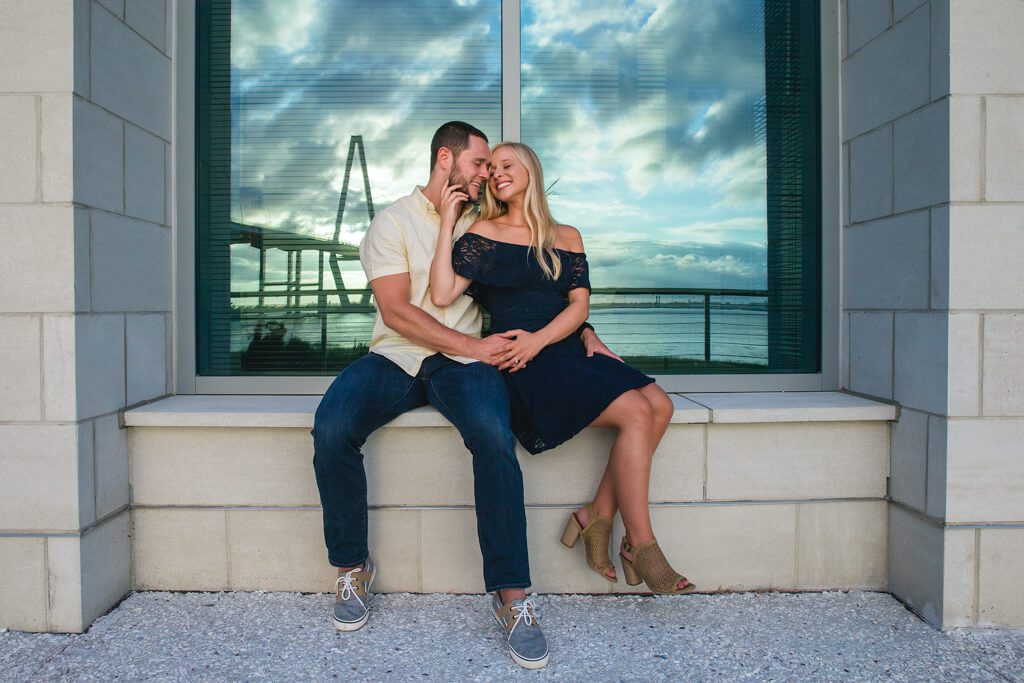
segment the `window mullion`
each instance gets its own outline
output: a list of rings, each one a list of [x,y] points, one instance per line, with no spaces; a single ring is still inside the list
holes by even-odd
[[[502,139],[508,141],[520,141],[520,116],[521,108],[520,73],[521,69],[520,46],[521,39],[520,0],[502,0]]]

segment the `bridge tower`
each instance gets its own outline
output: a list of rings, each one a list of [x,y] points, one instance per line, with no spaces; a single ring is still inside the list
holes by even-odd
[[[352,135],[350,139],[343,181],[336,218],[333,240],[336,244],[339,240],[341,227],[346,206],[352,168],[357,148],[364,184],[364,192],[369,220],[372,221],[375,215],[369,179],[363,140],[362,135]],[[340,260],[337,254],[331,254],[330,259],[330,267],[332,271],[337,290],[345,290],[340,267]],[[359,303],[364,304],[369,303],[369,294],[364,292]],[[339,294],[340,302],[343,306],[347,301],[343,294]]]

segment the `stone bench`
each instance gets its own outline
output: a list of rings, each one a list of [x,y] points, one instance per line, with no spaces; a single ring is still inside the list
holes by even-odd
[[[886,492],[889,460],[889,424],[896,416],[896,407],[837,392],[772,392],[768,393],[672,395],[677,410],[653,465],[651,495],[653,524],[668,557],[704,591],[886,588]],[[133,585],[139,590],[258,590],[327,591],[333,586],[334,570],[327,564],[309,431],[319,396],[175,396],[125,412],[131,460]],[[380,567],[377,586],[380,591],[479,592],[483,590],[474,516],[470,457],[455,429],[432,408],[420,408],[398,418],[373,435],[364,449],[369,488],[371,549]],[[569,512],[590,498],[604,468],[612,436],[609,430],[589,429],[565,445],[537,457],[519,451],[525,486],[531,566],[535,589],[542,592],[634,591],[623,583],[610,585],[586,569],[582,549],[566,549],[557,542]],[[623,535],[617,520],[614,539]]]

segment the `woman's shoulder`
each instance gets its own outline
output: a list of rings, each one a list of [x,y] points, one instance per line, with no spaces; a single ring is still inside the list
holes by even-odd
[[[467,229],[467,234],[472,234],[490,239],[494,239],[494,237],[498,228],[492,220],[486,219],[478,219]]]
[[[556,247],[564,251],[580,253],[584,252],[583,240],[580,231],[576,228],[570,225],[558,224],[556,227],[557,231],[556,236]]]

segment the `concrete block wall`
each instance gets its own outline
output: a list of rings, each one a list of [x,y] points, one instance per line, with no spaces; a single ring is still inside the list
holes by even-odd
[[[1024,3],[1009,0],[845,1],[842,70],[844,173],[843,265],[844,385],[852,391],[899,402],[902,416],[892,427],[889,582],[891,590],[932,623],[941,626],[1024,626],[1024,604],[1017,598],[1024,562],[1008,550],[1024,543],[1024,453],[1019,445],[1024,432],[1024,362],[1020,361],[1024,296],[1018,268],[1024,257],[1024,138],[1019,122],[1024,119],[1024,45],[1010,28],[1024,26]]]
[[[0,333],[6,342],[0,352],[0,538],[0,628],[80,632],[130,590],[130,498],[126,432],[117,414],[127,405],[162,396],[170,391],[171,242],[168,173],[171,97],[170,0],[6,0],[0,4],[0,237]]]
[[[900,403],[900,418],[891,428],[888,583],[893,592],[935,625],[942,625],[945,490],[939,485],[945,452],[936,436],[948,416],[949,314],[944,301],[940,262],[945,252],[941,238],[936,239],[948,217],[948,184],[950,176],[949,100],[942,73],[948,69],[948,41],[943,37],[948,21],[941,2],[894,2],[890,0],[846,0],[841,14],[843,170],[842,302],[847,341],[842,358],[845,389]]]

